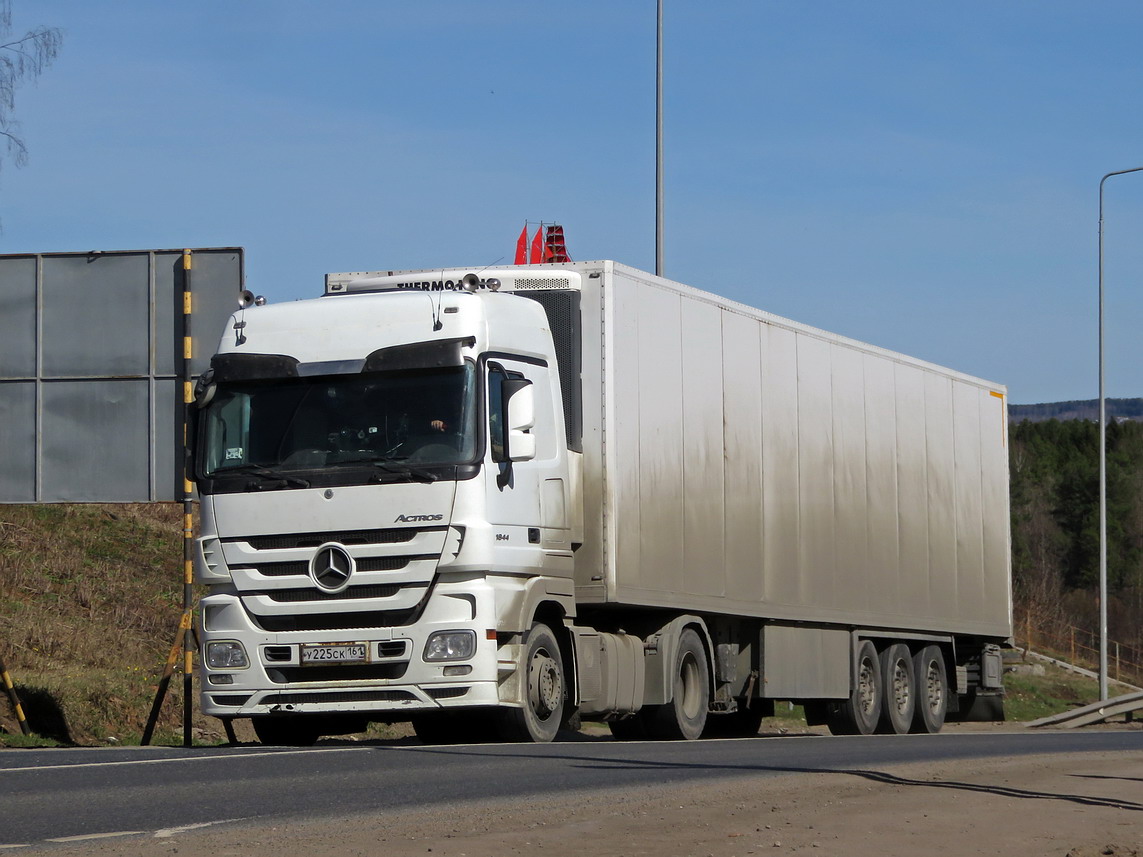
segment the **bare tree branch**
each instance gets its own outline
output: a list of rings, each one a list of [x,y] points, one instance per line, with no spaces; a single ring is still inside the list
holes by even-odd
[[[11,0],[0,0],[0,137],[4,138],[7,155],[18,167],[27,163],[28,149],[19,131],[19,124],[13,117],[16,91],[21,84],[35,81],[57,56],[62,44],[62,32],[58,27],[36,26],[17,38],[9,39],[11,28]]]

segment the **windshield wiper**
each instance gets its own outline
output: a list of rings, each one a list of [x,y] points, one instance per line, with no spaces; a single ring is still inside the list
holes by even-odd
[[[439,476],[431,471],[389,459],[376,458],[369,461],[373,466],[383,471],[403,476],[411,481],[418,481],[428,483],[438,481]]]
[[[234,474],[250,475],[259,477],[263,482],[250,482],[247,487],[256,489],[290,487],[310,488],[311,484],[308,480],[279,473],[260,465],[252,464],[244,464],[231,467],[221,468],[215,471],[215,476],[222,476]],[[271,482],[278,483],[274,485],[267,484]]]

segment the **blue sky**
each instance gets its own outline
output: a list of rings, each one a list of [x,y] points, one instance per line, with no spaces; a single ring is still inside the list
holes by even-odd
[[[39,81],[18,91],[16,109],[31,156],[26,168],[0,171],[0,252],[245,246],[249,288],[276,302],[318,295],[325,271],[487,265],[510,256],[524,220],[563,223],[573,259],[610,258],[649,270],[654,268],[654,0],[464,0],[296,2],[13,0],[14,29],[49,23],[66,31],[61,56]],[[1097,190],[1103,173],[1143,165],[1143,5],[1136,2],[853,2],[846,0],[665,0],[666,275],[791,318],[1008,384],[1013,403],[1096,396]],[[1105,205],[1109,396],[1142,396],[1143,173],[1109,180]]]

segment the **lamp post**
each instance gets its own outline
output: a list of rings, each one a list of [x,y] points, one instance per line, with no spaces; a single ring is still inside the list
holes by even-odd
[[[663,0],[657,0],[657,12],[656,23],[657,35],[656,58],[656,227],[655,274],[663,277],[663,181],[662,78],[663,32],[662,28]]]
[[[1114,171],[1103,176],[1099,185],[1098,294],[1099,429],[1099,538],[1100,546],[1099,569],[1099,613],[1100,635],[1099,693],[1101,701],[1108,699],[1108,631],[1107,608],[1107,499],[1106,472],[1106,424],[1104,334],[1104,266],[1103,243],[1103,205],[1104,185],[1109,177],[1143,171],[1143,166],[1124,170]]]

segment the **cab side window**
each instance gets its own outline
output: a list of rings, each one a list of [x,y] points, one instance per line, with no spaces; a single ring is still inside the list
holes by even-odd
[[[493,463],[506,461],[506,448],[505,435],[507,423],[503,399],[502,386],[507,374],[503,368],[494,364],[490,364],[487,371],[488,391],[489,434],[492,458]]]

